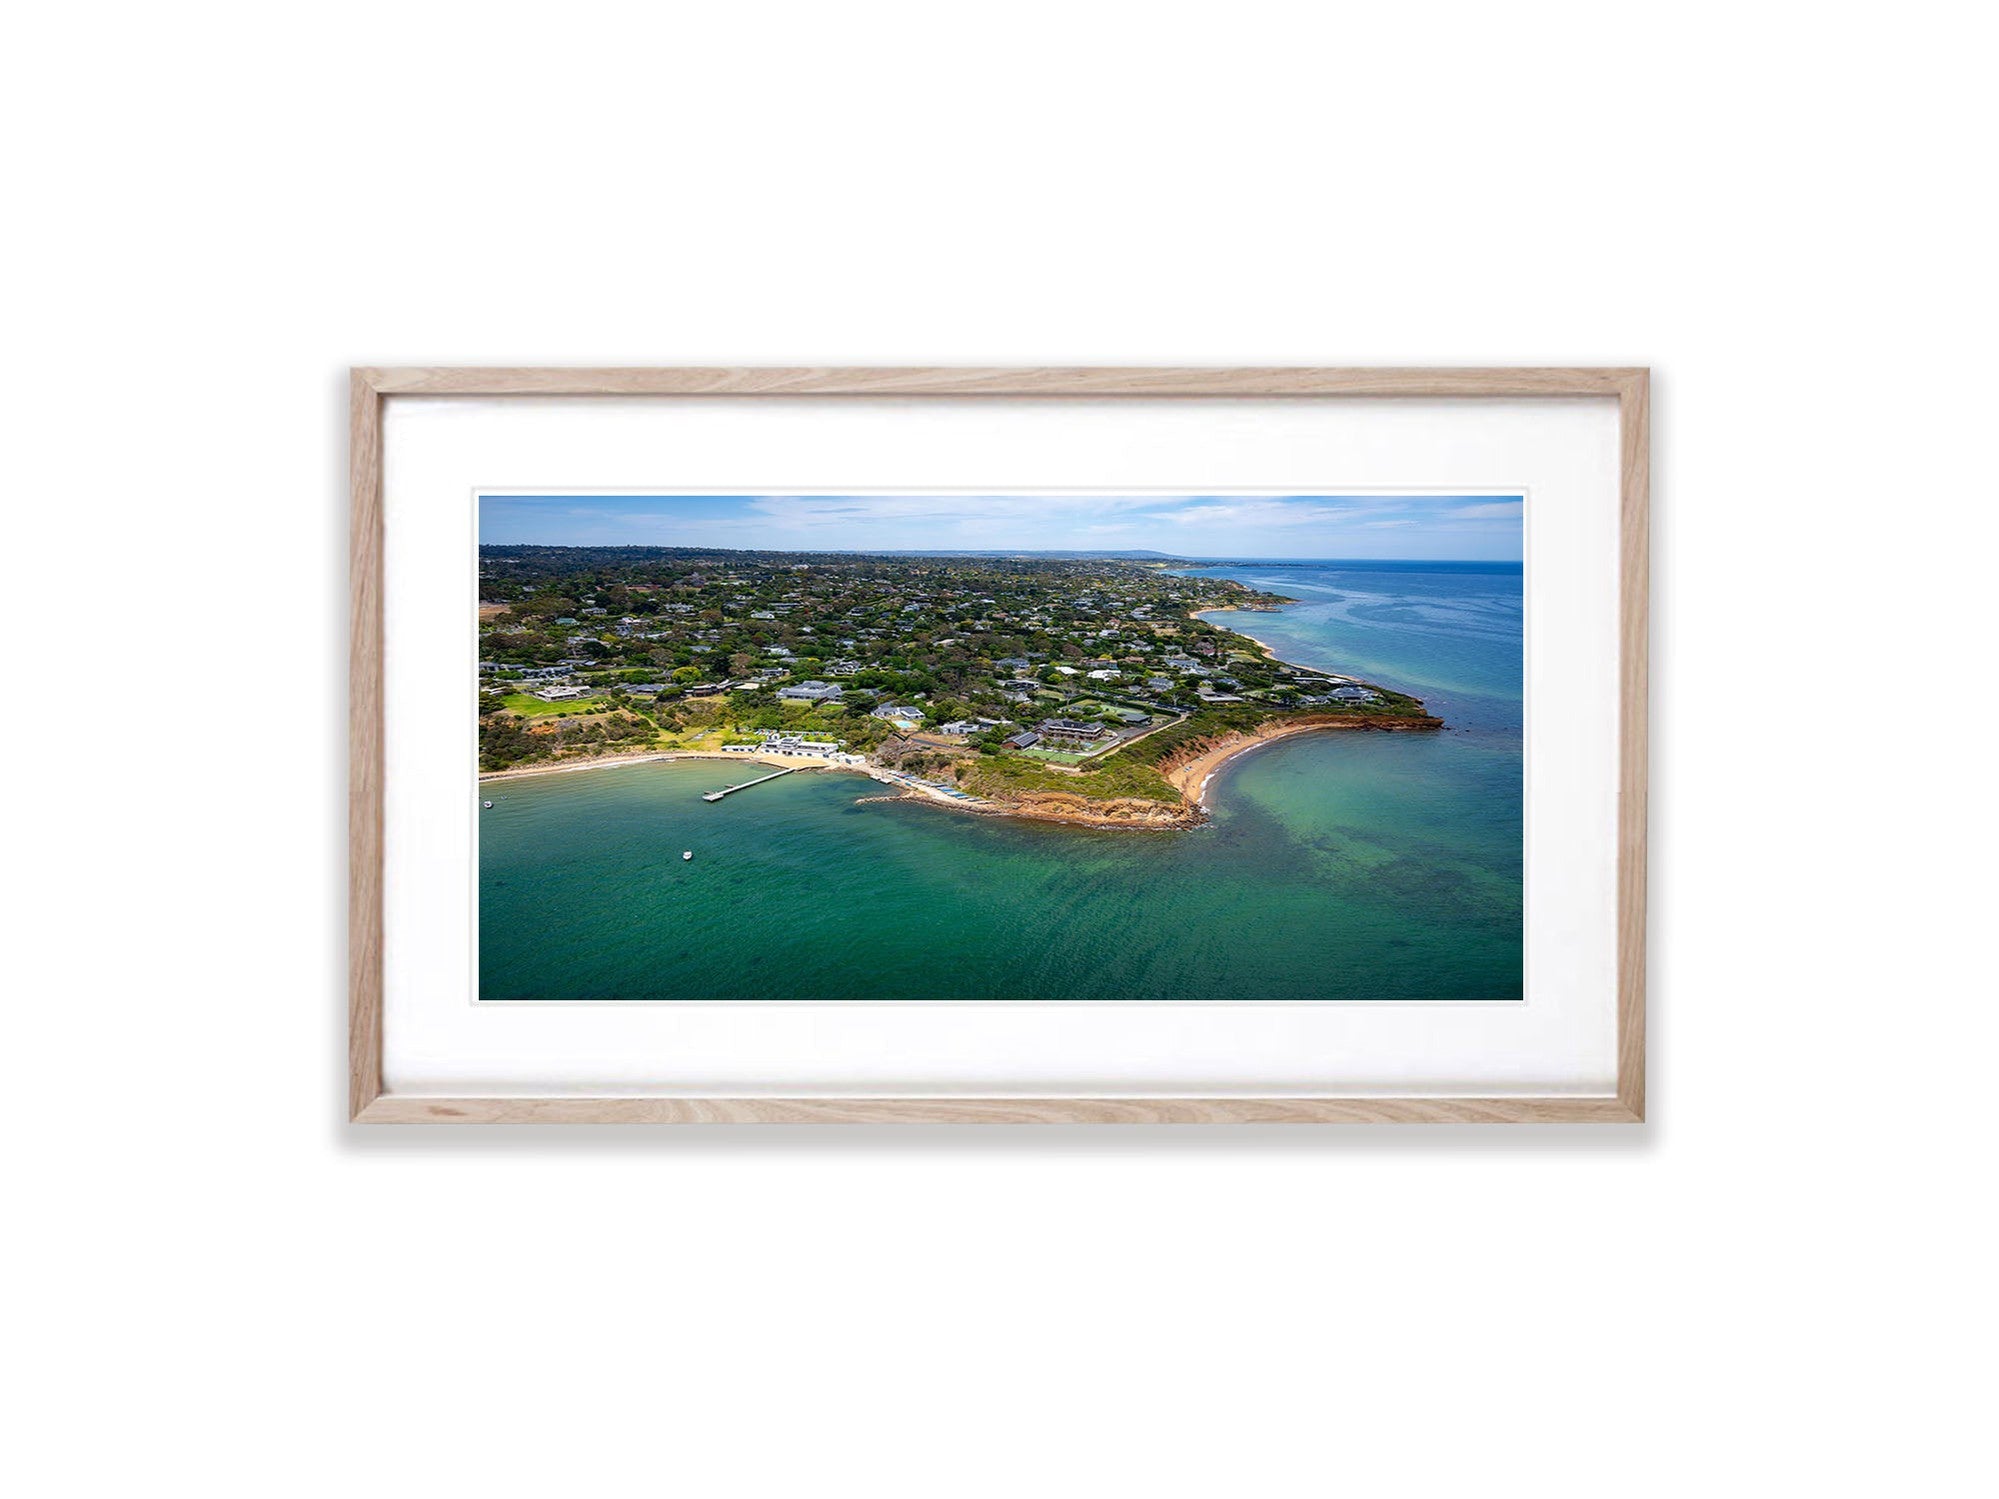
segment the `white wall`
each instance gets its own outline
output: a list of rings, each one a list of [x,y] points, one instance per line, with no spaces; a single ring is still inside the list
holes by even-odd
[[[1886,20],[1773,6],[642,5],[40,8],[10,31],[6,554],[12,626],[8,1067],[13,1468],[23,1493],[387,1494],[1228,1494],[1345,1487],[1403,1494],[1945,1493],[1971,1487],[1992,1329],[1984,1151],[1994,983],[1966,934],[1990,923],[1990,556],[1990,92],[1950,7],[1916,1]],[[1641,1130],[362,1133],[341,1125],[344,366],[351,362],[1650,363],[1658,370],[1654,1123]],[[105,696],[55,686],[75,668],[135,685]]]

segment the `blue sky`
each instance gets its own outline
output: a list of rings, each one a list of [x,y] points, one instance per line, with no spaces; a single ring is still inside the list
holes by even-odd
[[[777,550],[1146,550],[1197,557],[1521,560],[1523,499],[1517,495],[1126,495],[1107,492],[1086,494],[628,495],[482,495],[479,539],[488,544],[693,546]]]

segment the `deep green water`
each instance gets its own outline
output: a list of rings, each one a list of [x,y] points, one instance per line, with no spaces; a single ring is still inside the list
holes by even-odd
[[[699,794],[747,777],[741,764],[669,761],[490,783],[480,821],[480,995],[486,999],[769,1000],[1172,1000],[1517,998],[1521,991],[1520,573],[1402,571],[1409,563],[1203,569],[1301,598],[1286,614],[1223,619],[1304,664],[1354,671],[1421,696],[1454,726],[1443,734],[1324,733],[1284,740],[1232,761],[1210,786],[1211,825],[1184,832],[1106,832],[975,817],[909,802],[855,804],[883,789],[857,774],[796,773],[710,805]]]

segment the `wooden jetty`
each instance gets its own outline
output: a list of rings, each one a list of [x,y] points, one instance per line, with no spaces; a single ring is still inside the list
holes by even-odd
[[[789,774],[807,767],[789,766],[764,776],[716,791],[703,794],[702,799],[708,802],[718,802],[731,793]]]

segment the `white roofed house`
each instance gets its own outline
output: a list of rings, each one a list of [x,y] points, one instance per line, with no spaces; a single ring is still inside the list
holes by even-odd
[[[779,731],[765,731],[758,749],[774,753],[831,756],[844,747],[845,740],[809,739]]]

